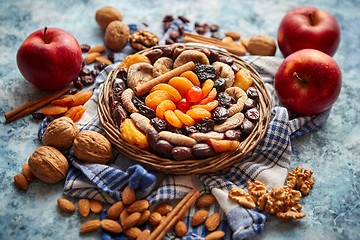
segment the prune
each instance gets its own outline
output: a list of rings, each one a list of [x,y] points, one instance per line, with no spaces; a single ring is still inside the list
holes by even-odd
[[[150,119],[150,123],[158,132],[163,131],[167,130],[166,129],[167,123],[166,121],[161,119],[157,117]]]
[[[115,78],[112,85],[113,90],[115,88],[120,88],[124,90],[126,89],[126,84],[124,80],[123,82],[123,80],[119,78]]]
[[[252,132],[255,127],[255,124],[247,119],[246,117],[240,126],[240,128],[241,132],[245,135],[249,135]]]
[[[249,98],[256,100],[257,100],[259,96],[256,88],[254,87],[249,87],[246,92],[246,94],[247,94]]]
[[[210,54],[209,59],[210,63],[212,63],[218,61],[219,57],[219,55],[217,51],[210,49],[209,48]]]
[[[253,122],[257,122],[259,120],[260,114],[259,109],[255,107],[256,108],[252,108],[246,111],[245,116],[248,119]]]
[[[229,130],[225,131],[224,135],[225,139],[230,140],[234,140],[241,141],[242,137],[242,134],[240,130]]]
[[[246,112],[248,110],[257,106],[257,102],[253,99],[251,98],[249,98],[245,101],[243,111]]]
[[[174,159],[178,161],[189,159],[193,157],[191,150],[191,148],[182,146],[177,146],[173,148],[171,152]]]
[[[213,119],[216,124],[220,124],[224,122],[225,122],[229,115],[229,110],[223,107],[216,107],[212,113],[211,119]]]
[[[160,155],[167,158],[172,158],[172,150],[174,147],[171,143],[165,140],[159,140],[158,142],[157,140],[156,147],[157,151],[159,154]]]
[[[220,56],[218,60],[218,61],[226,64],[230,66],[233,64],[233,58],[224,56]]]
[[[124,89],[117,87],[118,88],[113,88],[110,94],[110,101],[117,101],[121,102],[121,96],[124,90]]]
[[[226,80],[223,78],[220,77],[218,78],[214,81],[214,87],[216,88],[217,92],[217,93],[224,92],[226,89]]]
[[[167,130],[174,133],[183,134],[182,130],[179,128],[175,127],[171,125],[169,125],[166,127],[166,131]]]
[[[160,49],[154,49],[150,51],[145,54],[144,55],[150,60],[152,64],[159,58],[162,57],[163,53],[164,52]]]
[[[191,134],[192,133],[198,132],[198,131],[195,126],[191,125],[187,126],[189,125],[183,125],[182,130],[183,133],[187,135]]]
[[[116,77],[123,80],[125,83],[127,80],[127,69],[125,68],[120,68],[118,72]]]
[[[216,153],[212,147],[208,144],[204,143],[197,143],[199,144],[195,144],[192,148],[192,152],[195,157],[200,158],[206,158],[211,157],[216,155]]]
[[[132,99],[132,101],[135,106],[139,111],[139,113],[140,113],[150,119],[155,118],[156,116],[156,114],[154,110],[146,106],[138,97],[134,96]]]
[[[198,63],[195,64],[194,72],[197,76],[202,84],[205,80],[210,79],[212,80],[216,78],[217,72],[216,68],[210,65],[206,65]]]
[[[107,66],[105,63],[99,62],[95,62],[94,65],[94,69],[101,71]]]
[[[208,132],[213,130],[215,123],[213,119],[208,118],[205,118],[201,119],[194,124],[195,128],[200,132]]]
[[[117,126],[120,126],[123,121],[128,117],[128,115],[125,109],[124,109],[119,101],[113,101],[110,106],[112,117],[114,121]]]
[[[157,153],[158,152],[156,148],[156,145],[159,140],[160,140],[160,136],[157,131],[153,128],[149,128],[146,130],[146,134],[149,145],[152,150]]]
[[[220,92],[216,97],[215,99],[217,100],[219,104],[220,105],[217,105],[222,107],[229,108],[234,102],[235,104],[235,99],[228,94],[223,92]]]

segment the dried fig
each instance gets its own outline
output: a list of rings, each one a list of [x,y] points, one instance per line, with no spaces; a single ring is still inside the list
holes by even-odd
[[[173,67],[176,68],[190,61],[192,61],[195,63],[200,63],[205,65],[209,65],[209,61],[206,55],[203,53],[199,51],[195,50],[185,50],[178,55],[174,62],[174,63]]]
[[[43,136],[43,141],[45,145],[51,146],[56,148],[60,150],[63,150],[69,148],[72,144],[74,140],[74,139],[79,132],[78,128],[74,123],[72,119],[68,117],[61,117],[54,120],[47,126]]]

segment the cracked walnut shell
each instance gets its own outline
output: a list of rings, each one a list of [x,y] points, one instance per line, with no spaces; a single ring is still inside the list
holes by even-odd
[[[41,146],[35,150],[33,154],[29,157],[28,162],[30,169],[34,176],[47,183],[56,183],[65,178],[68,168],[68,162],[64,155],[60,151],[53,147],[49,146]]]
[[[54,120],[47,126],[43,136],[43,141],[45,145],[54,147],[58,149],[59,150],[64,150],[70,147],[72,144],[79,131],[78,127],[76,126],[71,118],[67,117],[61,117]]]
[[[158,37],[154,34],[147,30],[142,29],[134,32],[129,36],[129,43],[131,47],[135,52],[147,49],[157,45],[159,42]]]
[[[111,144],[108,139],[101,134],[97,132],[89,130],[84,130],[77,135],[74,141],[73,146],[74,155],[81,161],[87,163],[91,163],[106,164],[113,157]]]

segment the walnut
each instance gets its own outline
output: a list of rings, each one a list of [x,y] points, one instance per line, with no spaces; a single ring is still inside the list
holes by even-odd
[[[89,130],[84,130],[77,135],[74,141],[73,146],[74,155],[81,161],[87,163],[94,163],[105,164],[113,158],[112,152],[112,148],[111,144],[108,139],[101,134],[97,132]]]
[[[256,207],[255,201],[256,201],[255,197],[254,197],[247,193],[245,193],[245,191],[239,188],[232,188],[228,195],[229,198],[235,201],[240,205],[246,208],[251,209],[255,207]]]
[[[279,212],[275,215],[282,221],[286,221],[291,219],[294,220],[300,219],[305,217],[306,215],[306,213],[304,212],[300,212],[295,209],[291,209],[285,212]]]
[[[117,51],[122,49],[126,46],[130,32],[130,30],[128,26],[120,21],[112,21],[107,27],[105,33],[105,42],[106,46],[110,48],[112,50]]]
[[[276,43],[272,37],[265,35],[256,35],[252,37],[249,40],[247,48],[248,52],[252,55],[272,56],[274,56],[276,51]]]
[[[72,119],[68,117],[61,117],[52,121],[47,127],[44,133],[43,137],[43,141],[45,145],[51,146],[56,148],[59,150],[63,150],[69,148],[72,144],[74,140],[74,139],[79,132],[78,128],[74,123]]]
[[[66,173],[68,169],[68,162],[64,155],[60,151],[53,147],[49,146],[42,146],[37,149],[34,152],[29,158],[28,161],[29,166],[34,176],[47,183],[56,183],[65,178]]]
[[[290,171],[288,174],[286,185],[287,186],[292,189],[299,189],[303,195],[308,195],[310,191],[314,184],[314,177],[312,176],[313,172],[312,170],[306,169],[305,169],[303,173],[303,168],[299,167],[297,167]]]
[[[105,30],[109,24],[113,21],[119,20],[117,21],[122,21],[123,16],[122,15],[118,10],[114,8],[109,6],[105,6],[97,10],[95,15],[95,19],[99,26]]]
[[[265,194],[266,194],[266,189],[265,185],[261,182],[256,180],[254,183],[253,183],[249,181],[247,183],[247,188],[250,195],[257,197],[261,196]]]
[[[158,45],[159,41],[158,37],[154,34],[147,30],[138,30],[134,32],[129,36],[129,43],[131,47],[135,52],[147,49],[152,47]]]

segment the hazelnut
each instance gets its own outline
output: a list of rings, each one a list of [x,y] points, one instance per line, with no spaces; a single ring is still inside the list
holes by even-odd
[[[47,183],[56,183],[65,178],[66,173],[68,169],[68,162],[64,155],[60,151],[53,147],[49,146],[41,146],[35,150],[35,152],[29,157],[28,162],[29,166],[34,176]]]
[[[78,128],[74,123],[72,119],[68,117],[61,117],[54,120],[47,126],[43,136],[43,141],[45,145],[54,147],[60,150],[63,150],[69,148],[72,144],[74,140],[74,139],[79,132]]]
[[[263,35],[256,35],[252,37],[249,40],[247,48],[248,52],[252,55],[270,56],[274,56],[276,51],[276,44],[274,40],[274,39],[269,36]]]
[[[112,152],[112,148],[111,144],[108,139],[101,134],[97,132],[89,130],[84,130],[77,135],[74,141],[73,146],[73,151],[75,156],[81,161],[87,163],[94,163],[105,164],[113,158]]]
[[[122,21],[122,15],[118,10],[114,8],[109,6],[104,6],[106,7],[101,8],[96,11],[95,18],[96,22],[100,25],[99,26],[105,30],[109,24],[113,21]]]
[[[120,21],[114,21],[110,23],[106,29],[105,34],[105,44],[112,50],[117,51],[122,49],[126,46],[130,34],[130,30],[128,26]]]

